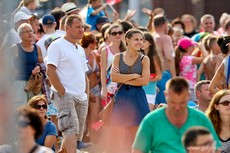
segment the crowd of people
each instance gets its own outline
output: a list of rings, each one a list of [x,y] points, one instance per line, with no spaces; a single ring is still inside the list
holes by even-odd
[[[143,14],[150,17],[147,25],[140,25],[131,20],[137,10],[129,10],[123,20],[114,8],[112,14],[107,11],[108,7],[113,8],[113,6],[100,0],[88,0],[86,17],[81,16],[81,9],[74,2],[68,2],[59,7],[55,8],[40,18],[35,11],[39,4],[39,0],[22,0],[15,10],[12,17],[11,29],[5,35],[0,47],[1,51],[10,53],[11,65],[14,78],[11,98],[7,93],[1,101],[0,130],[0,152],[37,153],[53,152],[62,153],[72,153],[81,152],[83,148],[88,148],[88,153],[145,153],[152,152],[163,153],[167,152],[174,153],[191,153],[212,152],[225,153],[230,152],[230,92],[229,88],[230,72],[230,14],[223,13],[220,19],[219,27],[216,26],[214,16],[210,14],[205,14],[200,18],[199,27],[194,16],[190,14],[183,14],[179,17],[171,21],[166,17],[167,12],[162,8],[151,10],[146,8],[142,9]],[[109,110],[109,106],[113,106],[107,117],[108,121],[102,120],[101,113]],[[12,106],[2,104],[6,99],[13,98]],[[8,114],[9,106],[16,110],[15,114]],[[13,122],[4,122],[6,117],[13,118]],[[7,137],[8,131],[14,131],[11,137]]]

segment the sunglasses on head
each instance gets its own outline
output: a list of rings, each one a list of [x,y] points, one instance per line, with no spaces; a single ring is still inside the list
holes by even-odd
[[[116,36],[118,33],[118,35],[122,35],[124,33],[121,31],[117,31],[119,32],[113,32],[109,33],[113,36]]]
[[[47,105],[46,104],[42,105],[36,105],[32,107],[38,110],[42,108],[45,109],[47,109]]]
[[[23,128],[31,124],[29,123],[31,122],[24,120],[18,120],[17,123],[18,127],[22,127]]]
[[[230,101],[227,100],[225,101],[217,103],[220,104],[224,106],[228,106],[230,103]]]

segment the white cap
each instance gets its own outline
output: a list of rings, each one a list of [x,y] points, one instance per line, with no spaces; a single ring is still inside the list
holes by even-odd
[[[23,12],[17,12],[14,17],[14,23],[16,23],[22,20],[28,20],[32,18],[33,16],[34,15],[29,15]]]
[[[68,14],[74,11],[79,10],[81,9],[76,7],[78,6],[74,5],[76,4],[72,2],[68,2],[64,4],[63,4],[61,8],[61,10],[65,12],[67,14]]]

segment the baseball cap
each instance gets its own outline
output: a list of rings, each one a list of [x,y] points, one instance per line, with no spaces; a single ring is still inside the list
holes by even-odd
[[[14,23],[16,23],[22,20],[28,20],[32,18],[33,16],[34,15],[29,15],[23,12],[17,12],[14,16]]]
[[[61,10],[65,12],[67,14],[68,14],[74,11],[79,10],[81,9],[79,8],[77,8],[76,4],[72,2],[68,2],[64,4],[63,4],[61,8]]]
[[[98,24],[110,22],[108,18],[105,16],[100,16],[102,17],[98,17],[96,23]]]
[[[42,19],[42,23],[43,25],[47,25],[55,23],[55,19],[53,15],[47,14],[43,16]]]
[[[176,44],[182,48],[182,49],[186,49],[191,46],[195,46],[196,42],[195,42],[188,38],[181,38],[178,42],[178,44]]]

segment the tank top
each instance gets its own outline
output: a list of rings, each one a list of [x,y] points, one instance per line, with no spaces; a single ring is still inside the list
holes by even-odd
[[[18,50],[18,57],[15,59],[14,64],[14,65],[17,70],[16,80],[22,80],[27,81],[32,73],[32,71],[38,62],[38,54],[37,47],[34,43],[34,50],[31,52],[27,52],[22,48],[20,44],[17,44]]]
[[[107,70],[110,66],[111,67],[113,60],[115,56],[116,55],[112,54],[110,47],[111,46],[107,46],[106,48],[107,60]]]
[[[130,66],[125,63],[123,59],[123,53],[120,53],[120,58],[119,65],[120,73],[123,74],[132,74],[136,73],[140,75],[142,74],[142,60],[144,56],[145,55],[139,54],[139,55],[137,60],[134,64],[130,72]]]

